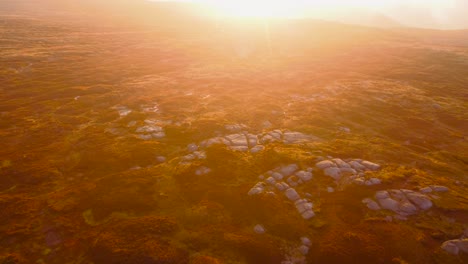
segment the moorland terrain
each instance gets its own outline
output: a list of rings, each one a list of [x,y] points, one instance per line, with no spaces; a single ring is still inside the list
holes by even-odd
[[[311,20],[215,20],[171,13],[181,7],[148,8],[145,3],[139,13],[118,6],[106,10],[94,7],[94,13],[81,6],[56,5],[54,10],[32,3],[9,5],[6,0],[0,19],[0,263],[358,263],[467,263],[466,240],[468,233],[468,31],[445,31],[399,28],[382,29]]]

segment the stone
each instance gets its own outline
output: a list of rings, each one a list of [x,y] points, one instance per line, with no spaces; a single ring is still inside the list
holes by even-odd
[[[327,187],[327,192],[329,193],[333,193],[335,191],[334,188],[330,187]]]
[[[375,163],[373,163],[369,161],[363,161],[362,164],[363,165],[368,169],[374,171],[378,170],[382,167],[381,166]]]
[[[196,144],[192,143],[187,146],[187,149],[189,152],[193,152],[198,150],[198,146]]]
[[[246,126],[242,124],[227,124],[229,125],[225,125],[225,129],[231,132],[238,132],[246,128]]]
[[[251,189],[250,190],[248,193],[249,196],[256,195],[262,193],[264,189],[259,187],[255,187]]]
[[[365,170],[366,167],[358,162],[356,161],[352,161],[348,163],[351,165],[352,169],[353,168],[360,171]]]
[[[400,211],[406,215],[412,215],[417,213],[418,209],[417,207],[409,202],[404,202],[400,204],[399,211]]]
[[[458,255],[460,250],[457,245],[453,240],[449,240],[449,241],[444,242],[441,246],[442,249],[449,253],[454,255]]]
[[[285,166],[281,168],[280,168],[279,172],[284,176],[289,176],[293,174],[293,173],[299,169],[298,165],[294,164],[290,164],[290,165]]]
[[[354,183],[359,185],[363,185],[365,182],[366,181],[362,178],[358,178],[352,181],[354,182]]]
[[[211,169],[203,166],[199,168],[195,171],[195,173],[198,177],[199,176],[207,174],[211,172]]]
[[[166,157],[162,156],[157,156],[156,159],[157,162],[160,163],[164,163],[166,161]]]
[[[455,242],[458,248],[463,252],[468,254],[468,238],[463,239],[455,240]]]
[[[301,245],[298,249],[301,254],[303,255],[307,255],[309,251],[309,247],[305,245]]]
[[[341,177],[341,172],[339,168],[333,167],[329,167],[324,170],[324,174],[331,177],[336,180],[339,180]]]
[[[377,202],[376,202],[372,200],[371,200],[367,202],[367,207],[371,210],[379,210],[381,209]]]
[[[371,181],[367,180],[366,179],[365,184],[366,186],[370,186],[373,185]]]
[[[397,211],[399,207],[399,203],[393,199],[391,198],[386,198],[384,199],[379,199],[378,201],[381,207],[384,209],[395,211]]]
[[[341,174],[344,175],[354,175],[358,172],[355,169],[351,168],[340,168]]]
[[[270,177],[266,179],[265,182],[271,185],[275,185],[276,182],[274,178],[272,177]]]
[[[132,127],[136,125],[137,123],[137,121],[130,121],[127,125],[127,127]]]
[[[196,151],[192,153],[194,154],[193,155],[198,159],[206,159],[206,152],[202,151]]]
[[[422,193],[429,193],[433,191],[431,187],[424,187],[426,188],[421,188],[420,191]]]
[[[276,183],[275,186],[279,191],[284,191],[286,188],[283,184],[279,183]]]
[[[343,132],[348,133],[352,132],[351,131],[351,129],[347,127],[339,127],[338,129]]]
[[[309,211],[304,211],[306,212],[302,213],[302,217],[307,220],[310,219],[315,216],[315,213],[311,210],[307,210]]]
[[[350,165],[342,160],[343,159],[335,158],[331,160],[340,168],[351,168],[351,165]]]
[[[381,184],[381,180],[377,178],[372,178],[369,180],[372,184],[373,185],[377,185]]]
[[[336,167],[336,166],[332,161],[328,160],[323,160],[325,161],[321,161],[315,164],[316,167],[323,170],[330,167]]]
[[[312,244],[311,240],[307,237],[301,237],[300,239],[302,244],[307,246],[311,246]]]
[[[307,202],[305,203],[301,203],[297,205],[296,204],[296,208],[300,214],[304,213],[305,211],[310,210],[313,208],[313,204],[311,203],[307,203]]]
[[[311,172],[301,171],[297,172],[294,174],[302,180],[302,181],[306,182],[311,180],[313,176]]]
[[[285,177],[280,173],[278,172],[274,172],[273,174],[272,172],[272,177],[276,179],[277,180],[281,180]]]
[[[251,148],[250,152],[254,154],[260,152],[264,150],[266,148],[262,145],[256,145],[255,147]]]
[[[433,191],[438,192],[448,192],[449,190],[449,188],[444,186],[432,185],[434,186],[429,186],[431,187]]]
[[[297,193],[295,189],[291,188],[290,188],[285,191],[285,194],[289,200],[294,201],[298,200],[300,198],[298,193]]]
[[[254,228],[255,233],[260,234],[264,234],[266,232],[263,226],[259,224],[257,224]]]
[[[432,203],[430,199],[426,196],[422,194],[413,192],[414,193],[407,193],[406,196],[409,200],[423,210],[426,210],[432,207]]]
[[[162,130],[162,128],[158,126],[148,125],[144,126],[143,126],[136,129],[136,133],[154,133],[161,132]]]
[[[383,199],[388,198],[390,197],[388,192],[383,190],[384,191],[377,191],[375,195],[376,199]]]

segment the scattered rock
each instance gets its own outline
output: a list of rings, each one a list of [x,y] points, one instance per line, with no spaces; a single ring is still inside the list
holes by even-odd
[[[460,250],[458,246],[457,245],[454,240],[450,240],[445,242],[441,245],[441,247],[442,249],[449,253],[454,255],[458,255]]]
[[[333,193],[335,191],[334,188],[330,187],[327,187],[327,192],[329,193]]]
[[[162,163],[166,162],[166,157],[162,156],[158,156],[157,155],[156,160],[158,163]]]
[[[254,232],[258,234],[264,234],[265,232],[265,230],[263,226],[259,224],[257,224],[254,228]]]
[[[207,174],[211,172],[211,169],[207,167],[203,166],[199,168],[195,171],[195,173],[198,177],[199,176]]]
[[[310,219],[315,216],[315,213],[311,210],[307,210],[309,211],[304,211],[306,212],[302,213],[302,217],[307,220]]]
[[[311,240],[307,237],[301,237],[301,241],[303,245],[310,246],[312,245]]]
[[[371,161],[363,161],[361,164],[365,166],[367,168],[373,171],[375,171],[379,170],[381,166],[375,163],[369,162]]]
[[[433,191],[438,192],[448,192],[449,190],[449,188],[444,186],[440,186],[435,185],[431,186],[429,187],[431,187]]]
[[[291,164],[284,167],[280,168],[279,172],[284,176],[286,177],[291,175],[300,168],[295,164]]]
[[[307,255],[309,251],[309,247],[305,245],[301,245],[298,249],[301,254],[303,255]]]
[[[417,205],[420,209],[425,210],[426,210],[432,207],[432,203],[430,199],[426,196],[425,195],[414,192],[409,192],[405,194],[408,198],[412,202]]]
[[[324,170],[324,174],[331,177],[336,180],[339,180],[341,177],[341,172],[339,168],[335,167],[329,167]]]
[[[378,200],[380,205],[384,209],[395,211],[397,211],[399,207],[399,203],[395,200],[391,198],[384,198],[386,199],[382,199]]]
[[[330,167],[334,167],[336,166],[332,161],[328,160],[323,160],[325,161],[321,161],[317,163],[316,162],[316,167],[323,170]]]
[[[431,187],[424,187],[426,188],[421,188],[420,191],[422,193],[429,193],[433,191]]]
[[[291,188],[290,188],[286,190],[285,193],[286,196],[289,200],[294,201],[298,200],[300,197],[298,193],[297,193],[295,189]]]
[[[187,147],[187,149],[189,152],[193,152],[198,150],[198,146],[194,143],[189,144]]]

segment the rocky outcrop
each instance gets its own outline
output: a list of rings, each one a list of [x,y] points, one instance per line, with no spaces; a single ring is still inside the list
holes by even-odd
[[[376,201],[370,198],[363,199],[362,201],[369,209],[374,210],[379,210],[383,209],[392,211],[403,217],[416,214],[422,211],[428,210],[432,207],[432,203],[431,198],[421,193],[410,190],[404,189],[392,189],[390,190],[384,190],[376,192],[375,197]]]

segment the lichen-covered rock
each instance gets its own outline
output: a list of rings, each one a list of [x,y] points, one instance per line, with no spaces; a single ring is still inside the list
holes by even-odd
[[[291,164],[280,168],[279,173],[286,177],[291,175],[300,168],[298,166],[297,164]]]
[[[343,159],[335,158],[331,160],[340,168],[351,168],[351,165],[350,165],[342,160]]]
[[[460,250],[455,241],[452,240],[444,242],[441,246],[441,248],[447,252],[454,255],[458,255]]]
[[[316,164],[315,166],[320,169],[323,170],[330,167],[336,167],[336,166],[332,161],[328,160],[323,160],[325,161],[321,161],[317,163]]]
[[[381,209],[377,202],[376,202],[371,199],[367,198],[362,201],[362,202],[366,204],[369,209],[374,210],[379,210]]]
[[[311,172],[303,171],[299,171],[294,174],[302,180],[302,181],[306,182],[311,180],[313,176]]]
[[[429,193],[433,191],[431,187],[423,187],[425,188],[421,188],[420,191],[422,193]]]
[[[313,218],[315,215],[315,214],[312,210],[309,210],[305,211],[303,214],[302,212],[302,217],[306,220]]]
[[[438,192],[448,192],[449,190],[449,188],[445,186],[433,185],[434,186],[429,186],[431,187],[433,191]]]
[[[381,166],[375,163],[368,161],[364,161],[360,164],[364,165],[367,168],[373,171],[376,171],[380,169],[381,167]]]
[[[263,226],[259,224],[257,224],[254,228],[254,232],[258,234],[264,234],[265,232],[265,230]]]
[[[300,197],[296,190],[292,188],[290,188],[286,190],[285,193],[286,196],[289,200],[294,201],[298,200]]]
[[[366,167],[358,162],[356,161],[352,161],[349,163],[351,166],[351,167],[359,171],[365,170]]]
[[[194,143],[189,144],[187,147],[187,149],[189,152],[193,152],[198,150],[198,146]]]
[[[377,200],[378,199],[384,199],[389,197],[389,195],[388,191],[377,191],[375,196]]]
[[[277,180],[282,180],[284,178],[283,174],[282,174],[278,172],[274,172],[270,175],[273,175],[271,176]]]
[[[399,207],[399,203],[395,200],[391,198],[386,198],[384,199],[379,199],[378,201],[381,207],[384,209],[395,211],[397,211]]]
[[[407,194],[406,192],[406,197],[413,203],[423,210],[426,210],[432,207],[432,203],[430,199],[425,195],[419,193],[413,192],[408,192]]]
[[[339,168],[335,167],[329,167],[324,170],[324,174],[331,177],[336,180],[339,180],[341,177],[341,170]]]

